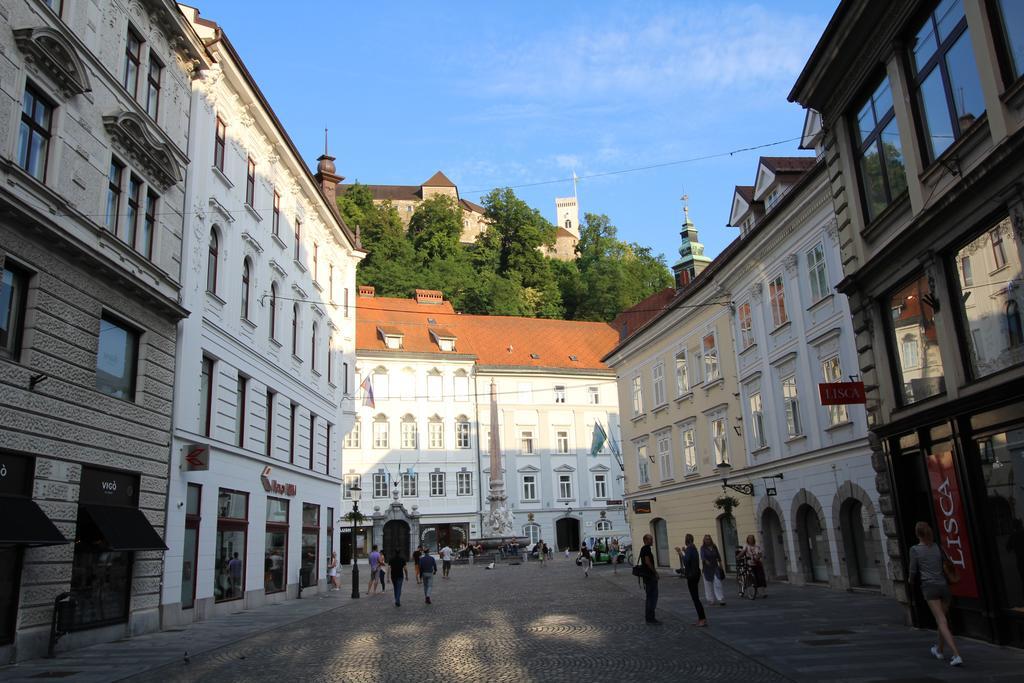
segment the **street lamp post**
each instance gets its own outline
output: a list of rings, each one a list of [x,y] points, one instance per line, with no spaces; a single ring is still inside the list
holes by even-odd
[[[358,561],[356,553],[358,524],[361,518],[358,508],[358,504],[361,492],[361,488],[356,484],[352,484],[349,489],[351,498],[353,502],[353,509],[351,513],[353,526],[352,535],[352,589],[351,598],[356,599],[360,598]]]

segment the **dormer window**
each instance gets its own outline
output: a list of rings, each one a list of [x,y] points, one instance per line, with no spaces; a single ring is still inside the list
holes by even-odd
[[[448,329],[438,327],[430,330],[431,337],[438,346],[440,351],[452,352],[456,350],[456,335]]]
[[[766,208],[771,208],[779,199],[781,194],[779,189],[774,189],[769,194],[766,199]]]
[[[394,350],[402,349],[403,345],[404,333],[399,328],[381,327],[377,328],[378,333],[385,343],[386,348]]]

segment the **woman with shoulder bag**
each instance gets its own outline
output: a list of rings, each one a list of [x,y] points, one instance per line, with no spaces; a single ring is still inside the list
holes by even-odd
[[[686,579],[688,587],[698,618],[695,626],[702,627],[707,626],[705,612],[699,596],[698,587],[701,580],[701,563],[700,556],[694,544],[694,538],[692,534],[685,534],[685,549],[675,548],[682,562],[682,576]]]
[[[724,571],[722,567],[722,558],[710,535],[706,534],[703,539],[700,551],[705,597],[712,605],[716,602],[722,606],[726,605],[724,598],[722,583],[724,576]]]
[[[909,577],[912,582],[919,582],[922,594],[937,624],[937,644],[931,647],[931,654],[938,659],[944,659],[944,646],[947,645],[953,654],[949,662],[951,666],[960,667],[963,662],[948,624],[948,613],[952,596],[949,587],[949,581],[958,582],[959,577],[951,562],[947,560],[939,547],[934,541],[933,530],[927,522],[918,522],[915,527],[915,533],[919,542],[910,548],[910,558]]]

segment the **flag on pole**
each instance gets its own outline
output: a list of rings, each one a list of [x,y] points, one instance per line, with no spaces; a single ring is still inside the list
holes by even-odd
[[[591,456],[596,456],[603,448],[608,438],[606,433],[599,421],[595,421],[592,439],[592,444],[590,452]]]
[[[368,406],[372,409],[375,408],[375,404],[371,380],[369,374],[363,381],[360,386],[364,393],[363,404],[361,405]]]

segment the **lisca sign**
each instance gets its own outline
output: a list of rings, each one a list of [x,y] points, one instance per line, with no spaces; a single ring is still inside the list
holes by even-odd
[[[938,541],[943,552],[956,567],[960,575],[960,581],[950,586],[951,591],[955,596],[977,598],[978,594],[974,564],[957,476],[954,468],[952,452],[939,452],[926,456],[931,493],[939,528]]]
[[[275,480],[270,479],[270,475],[272,470],[271,466],[266,466],[263,471],[260,478],[263,487],[266,492],[281,495],[295,496],[297,492],[297,488],[295,484],[287,483],[281,483]]]
[[[863,382],[856,381],[854,382],[846,382],[824,383],[819,384],[819,392],[821,405],[826,406],[831,405],[866,404],[866,394]]]

